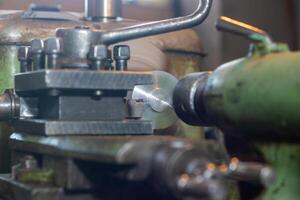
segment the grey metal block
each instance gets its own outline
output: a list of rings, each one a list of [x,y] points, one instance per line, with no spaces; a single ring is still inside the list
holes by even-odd
[[[57,121],[35,120],[20,120],[14,122],[15,132],[26,133],[49,136],[54,135],[152,135],[154,132],[152,128],[152,123],[149,121],[134,120],[114,121]]]
[[[143,85],[152,84],[153,82],[151,73],[141,72],[132,72],[102,71],[80,70],[69,70],[43,70],[27,73],[19,74],[15,76],[15,87],[16,91],[19,95],[30,91],[55,89],[64,90],[76,89],[81,90],[107,90],[116,91],[129,90],[133,90],[135,85]]]

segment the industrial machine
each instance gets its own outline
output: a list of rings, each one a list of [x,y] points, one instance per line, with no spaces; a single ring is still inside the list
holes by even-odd
[[[300,196],[298,188],[300,178],[299,175],[299,140],[298,131],[300,123],[299,112],[299,103],[298,98],[299,94],[298,85],[299,80],[297,76],[299,70],[300,56],[299,52],[290,52],[287,45],[273,42],[270,36],[264,31],[255,27],[237,21],[226,17],[221,17],[217,25],[219,30],[228,32],[242,36],[253,42],[250,49],[248,56],[225,64],[219,67],[213,72],[198,73],[189,75],[179,82],[175,91],[173,101],[175,110],[187,124],[207,126],[218,126],[224,133],[232,135],[236,135],[255,145],[257,150],[261,153],[265,161],[271,165],[275,169],[277,176],[276,182],[265,191],[262,199],[274,200],[285,199],[297,200]],[[234,153],[238,153],[239,149]]]
[[[167,72],[148,70],[133,70],[132,56],[132,47],[122,42],[193,27],[202,23],[208,15],[212,4],[212,0],[199,0],[199,6],[192,15],[155,22],[99,29],[95,27],[95,20],[109,20],[115,10],[99,15],[99,1],[87,1],[86,18],[94,22],[57,29],[54,36],[42,38],[38,37],[25,44],[16,51],[21,72],[14,75],[14,87],[8,86],[4,94],[0,96],[0,120],[9,123],[13,128],[13,133],[10,137],[10,146],[12,155],[11,174],[0,174],[0,198],[18,200],[64,200],[73,199],[96,200],[134,199],[195,200],[237,200],[242,198],[237,190],[237,182],[249,182],[267,187],[259,198],[267,200],[297,200],[300,196],[298,188],[299,179],[299,137],[297,131],[299,127],[299,95],[297,71],[300,58],[299,53],[291,53],[287,45],[273,42],[270,36],[263,30],[226,17],[221,17],[217,24],[219,30],[241,35],[253,42],[248,55],[244,58],[222,65],[212,72],[192,73],[179,80]],[[242,162],[243,158],[232,157],[223,142],[205,139],[196,142],[190,138],[176,135],[173,127],[179,119],[193,126],[218,127],[225,135],[235,135],[255,145],[263,157],[265,162]]]
[[[187,138],[176,136],[169,128],[178,120],[178,116],[189,123],[184,116],[188,114],[194,121],[194,115],[202,116],[199,110],[194,110],[191,102],[201,100],[201,96],[193,96],[195,91],[201,91],[205,84],[201,85],[193,84],[196,88],[178,81],[175,77],[165,72],[147,71],[130,71],[130,47],[126,45],[115,45],[111,54],[108,46],[124,41],[188,28],[202,23],[208,15],[212,2],[211,0],[201,0],[194,15],[106,31],[95,30],[86,26],[58,29],[54,38],[32,40],[28,46],[21,47],[18,51],[21,73],[15,75],[14,80],[15,88],[8,90],[1,97],[0,105],[1,121],[11,121],[14,131],[10,138],[10,144],[12,151],[12,173],[0,176],[0,194],[3,198],[36,200],[47,199],[209,199],[217,200],[238,199],[238,194],[232,195],[237,180],[255,182],[268,186],[273,182],[274,172],[269,166],[257,163],[245,163],[236,158],[229,157],[223,144],[216,141],[195,142]],[[192,92],[187,98],[178,101],[178,96],[186,97],[187,92]],[[187,100],[192,108],[185,107]],[[201,82],[201,78],[197,77],[197,82]]]
[[[85,0],[85,11],[84,15],[80,13],[63,12],[59,6],[33,4],[25,11],[0,11],[0,51],[1,55],[0,59],[1,65],[0,91],[2,95],[6,89],[14,87],[14,74],[21,72],[18,57],[18,51],[19,47],[30,45],[31,41],[35,39],[46,39],[50,37],[54,37],[56,33],[56,29],[62,28],[88,27],[92,30],[97,31],[109,31],[118,28],[133,26],[142,23],[136,20],[126,19],[122,18],[122,5],[120,0]],[[183,76],[187,72],[198,71],[202,58],[202,48],[200,40],[194,31],[188,29],[166,34],[158,35],[141,39],[126,41],[121,44],[130,46],[131,52],[131,58],[129,61],[129,66],[130,70],[159,70],[170,71],[178,76]],[[9,123],[0,123],[0,173],[6,173],[10,171],[9,135],[13,132]],[[197,136],[201,130],[193,128],[191,132],[195,132]],[[183,62],[188,63],[188,66],[182,67]],[[114,47],[110,45],[110,50]]]

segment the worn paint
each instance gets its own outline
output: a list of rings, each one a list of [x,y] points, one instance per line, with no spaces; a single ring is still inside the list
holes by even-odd
[[[1,46],[0,49],[0,92],[2,95],[4,91],[9,88],[13,88],[14,86],[13,75],[18,72],[19,72],[19,65],[17,57],[17,47],[15,46]],[[10,126],[6,123],[2,122],[0,124],[0,173],[6,173],[10,171],[10,165],[9,140],[9,136],[12,131]]]
[[[43,185],[49,185],[53,184],[54,180],[54,171],[52,170],[29,170],[31,171],[27,171],[19,172],[17,179],[21,182],[24,183],[34,184]]]
[[[19,65],[20,65],[17,58],[17,51],[18,47],[16,46],[1,46],[0,51],[0,75],[1,73],[0,80],[0,93],[2,94],[6,89],[15,87],[14,86],[14,83],[13,78],[14,74],[19,72]]]
[[[260,149],[267,163],[274,167],[277,174],[276,182],[271,186],[267,188],[260,198],[263,200],[298,200],[300,195],[299,184],[300,186],[300,144],[296,142],[300,139],[299,129],[300,113],[300,81],[299,77],[300,71],[300,52],[291,53],[285,45],[281,44],[276,45],[272,43],[272,46],[263,46],[267,44],[258,44],[249,56],[226,64],[218,68],[210,77],[205,87],[204,96],[205,101],[204,105],[208,113],[207,117],[211,120],[212,123],[224,129],[246,135],[254,141],[266,141],[263,143],[257,143],[258,149]],[[273,142],[280,137],[280,143]],[[295,143],[288,143],[292,138]]]
[[[300,149],[300,144],[282,143],[260,143],[256,144],[263,154],[267,162],[276,170],[277,178],[275,183],[265,191],[261,199],[264,200],[299,200],[300,194],[299,186],[300,184],[300,153],[299,155]]]
[[[264,55],[258,55],[237,60],[222,66],[213,73],[209,79],[205,90],[206,106],[212,120],[225,124],[229,124],[235,127],[245,128],[249,129],[256,128],[263,128],[269,131],[287,135],[292,131],[296,132],[299,127],[300,115],[300,81],[299,77],[300,71],[300,53],[281,52],[283,53],[275,53]]]

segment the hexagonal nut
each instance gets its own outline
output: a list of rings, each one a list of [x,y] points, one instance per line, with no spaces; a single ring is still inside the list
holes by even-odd
[[[126,45],[119,45],[115,46],[113,51],[114,55],[114,59],[117,60],[129,60],[130,58],[130,47]]]
[[[93,60],[104,60],[108,58],[108,54],[109,54],[107,46],[103,45],[95,45],[91,47],[90,50],[89,54],[89,58]]]
[[[29,60],[30,56],[31,47],[27,46],[23,46],[19,48],[18,51],[18,60],[21,61],[25,61]]]
[[[52,38],[50,38],[45,41],[45,45],[44,50],[46,54],[54,54],[59,53],[63,50],[62,49],[61,39],[54,37]]]
[[[38,53],[42,53],[44,49],[44,41],[40,39],[35,39],[31,41],[31,50],[33,54]]]

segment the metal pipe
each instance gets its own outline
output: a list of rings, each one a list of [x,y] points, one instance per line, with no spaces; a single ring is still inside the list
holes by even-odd
[[[199,0],[199,4],[197,10],[192,14],[187,16],[170,19],[155,22],[151,22],[142,24],[136,26],[118,29],[109,32],[101,33],[101,42],[108,45],[129,40],[144,37],[175,31],[188,28],[201,24],[207,17],[210,11],[213,0]]]
[[[85,19],[90,20],[96,20],[109,18],[107,19],[115,19],[113,18],[121,17],[122,12],[122,4],[121,0],[85,0]]]

